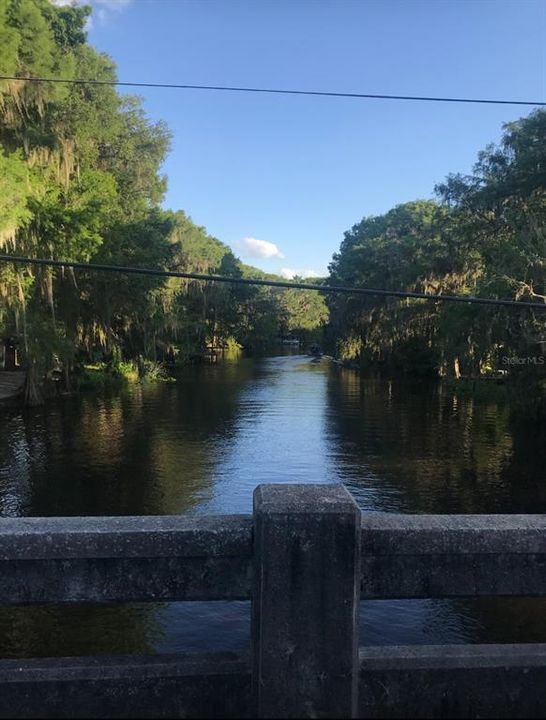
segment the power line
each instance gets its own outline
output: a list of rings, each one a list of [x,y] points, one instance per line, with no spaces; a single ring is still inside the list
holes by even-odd
[[[546,102],[542,101],[514,100],[482,98],[401,95],[326,91],[301,90],[273,88],[188,84],[145,82],[137,82],[84,79],[70,79],[42,77],[24,77],[0,75],[0,80],[22,80],[30,82],[47,83],[63,83],[77,85],[87,85],[154,88],[192,90],[217,91],[308,96],[362,99],[434,102],[475,104],[504,105],[535,106],[546,106]]]
[[[505,299],[483,298],[471,296],[449,295],[431,295],[425,293],[319,284],[275,280],[233,277],[199,273],[159,270],[148,268],[64,261],[58,260],[7,255],[0,255],[0,262],[78,269],[150,276],[170,277],[203,281],[227,283],[237,285],[260,286],[306,290],[313,290],[327,294],[332,293],[386,297],[413,298],[436,302],[440,301],[511,307],[522,309],[529,309],[546,310],[546,303],[524,302]]]

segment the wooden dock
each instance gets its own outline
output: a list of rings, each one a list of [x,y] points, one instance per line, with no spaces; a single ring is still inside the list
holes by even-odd
[[[15,398],[22,392],[24,385],[26,374],[24,370],[14,371],[2,371],[0,373],[0,402]]]

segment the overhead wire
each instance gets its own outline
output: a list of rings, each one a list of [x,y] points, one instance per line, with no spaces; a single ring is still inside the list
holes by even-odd
[[[546,101],[486,98],[471,98],[467,97],[407,95],[334,91],[256,87],[175,83],[85,79],[61,78],[32,76],[0,75],[0,81],[23,81],[41,83],[108,86],[173,89],[245,93],[253,93],[341,98],[428,102],[474,104],[534,106],[541,107],[546,105]]]
[[[435,302],[439,301],[545,310],[546,303],[541,303],[461,295],[447,295],[416,292],[311,283],[253,278],[245,278],[199,273],[158,270],[151,268],[86,263],[7,255],[0,255],[0,261],[5,262],[56,267],[67,267],[86,270],[169,277],[245,285],[263,286],[293,289],[313,290],[325,293],[335,293],[421,299]],[[399,95],[271,88],[188,84],[87,79],[72,79],[0,75],[0,80],[14,81],[19,80],[41,83],[60,83],[90,85],[216,91],[313,96],[364,99],[504,105],[546,106],[546,102],[540,101],[434,96]]]
[[[200,281],[227,283],[235,285],[260,286],[304,290],[312,290],[327,294],[341,294],[421,299],[431,302],[451,302],[516,308],[521,309],[546,310],[546,303],[542,303],[461,295],[452,295],[432,294],[419,292],[312,283],[296,281],[235,277],[210,274],[128,266],[78,262],[0,254],[0,262],[76,269],[90,271],[120,273],[147,276],[170,277]]]

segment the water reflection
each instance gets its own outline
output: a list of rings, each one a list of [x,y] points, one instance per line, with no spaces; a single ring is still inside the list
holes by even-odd
[[[352,371],[309,362],[307,358],[286,356],[188,369],[176,384],[137,386],[107,395],[84,395],[30,411],[3,410],[0,414],[0,515],[100,515],[250,512],[253,488],[260,482],[346,482],[362,508],[409,512],[546,512],[544,427],[513,425],[507,404],[456,397],[443,386],[414,385],[361,377]],[[0,613],[0,651],[3,656],[170,651],[240,647],[248,642],[248,603],[173,603],[129,606],[3,609]],[[505,641],[546,639],[542,600],[482,600],[478,601],[425,601],[367,602],[362,604],[362,643],[396,643]]]
[[[439,513],[514,512],[512,504],[513,488],[505,471],[513,464],[513,438],[509,421],[509,408],[506,404],[490,402],[477,403],[471,398],[458,398],[441,385],[395,383],[371,379],[363,380],[353,371],[344,370],[330,377],[329,411],[328,418],[338,466],[342,465],[346,483],[358,498],[369,486],[381,488],[380,497],[374,496],[373,508],[421,513],[430,512]]]

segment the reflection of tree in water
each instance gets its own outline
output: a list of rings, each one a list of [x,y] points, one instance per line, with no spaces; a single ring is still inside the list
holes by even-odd
[[[183,513],[199,503],[210,492],[215,458],[214,447],[221,441],[230,442],[240,392],[253,368],[248,362],[188,371],[178,383],[138,386],[110,395],[86,395],[21,413],[14,412],[5,432],[0,433],[0,507],[4,515],[106,515]],[[124,654],[153,652],[163,631],[159,616],[164,605],[155,603],[105,606],[86,605],[6,608],[0,610],[0,656],[11,657],[92,654]]]
[[[546,428],[544,423],[529,422],[520,417],[512,424],[513,448],[511,462],[504,467],[502,473],[502,481],[510,489],[511,493],[502,512],[521,513],[540,513],[546,511],[546,489],[545,485],[546,451]],[[457,601],[457,607],[460,611],[476,618],[480,625],[480,631],[477,639],[486,642],[546,642],[546,598],[482,598],[474,600]]]
[[[511,428],[513,439],[513,451],[510,464],[503,469],[503,479],[512,489],[509,506],[504,512],[519,513],[542,513],[546,511],[546,420],[532,422],[523,417],[519,417],[513,421]]]
[[[397,489],[396,502],[386,506],[394,511],[444,513],[525,513],[546,511],[546,487],[543,480],[546,463],[546,433],[543,425],[512,418],[510,405],[497,402],[456,396],[443,385],[411,385],[395,382],[365,379],[350,370],[332,375],[329,388],[331,409],[328,415],[331,433],[340,447],[339,455],[347,463],[351,486],[358,498],[360,479],[355,467],[367,468],[363,476],[373,474],[374,482],[386,490]],[[546,642],[546,599],[528,598],[480,598],[429,602],[430,607],[442,608],[442,623],[435,629],[426,618],[427,627],[422,629],[428,643],[446,641],[441,624],[455,625],[457,639],[449,638],[449,642]],[[392,642],[404,642],[412,626],[414,635],[421,619],[416,610],[420,601],[398,602],[399,629],[389,631],[393,618],[389,609],[376,613],[374,630],[380,643],[389,642],[388,632],[396,634]],[[421,642],[412,635],[410,642]]]
[[[478,624],[473,642],[504,643],[527,643],[546,642],[546,598],[515,597],[511,598],[485,598],[467,599],[454,601],[454,607],[461,616],[474,618]]]
[[[215,446],[220,441],[229,442],[236,413],[239,394],[251,369],[249,364],[227,364],[221,368],[191,370],[176,384],[135,385],[124,391],[107,395],[87,395],[17,414],[0,440],[2,476],[10,480],[0,484],[0,506],[5,514],[44,516],[72,515],[170,514],[187,511],[210,491]],[[17,483],[21,484],[21,499],[16,503],[14,499]]]
[[[328,416],[331,431],[337,445],[340,462],[346,464],[349,481],[358,491],[359,475],[373,474],[374,481],[387,490],[397,490],[397,508],[409,512],[468,513],[507,512],[536,512],[546,505],[546,491],[540,484],[544,476],[544,439],[539,432],[529,434],[510,421],[509,404],[490,400],[477,401],[471,397],[458,397],[443,385],[412,384],[382,380],[362,379],[353,371],[342,371],[332,375],[329,385],[330,410]]]
[[[122,654],[150,654],[161,637],[161,628],[156,620],[161,604],[141,604],[121,605],[83,605],[0,608],[0,644],[2,657],[33,657]]]

